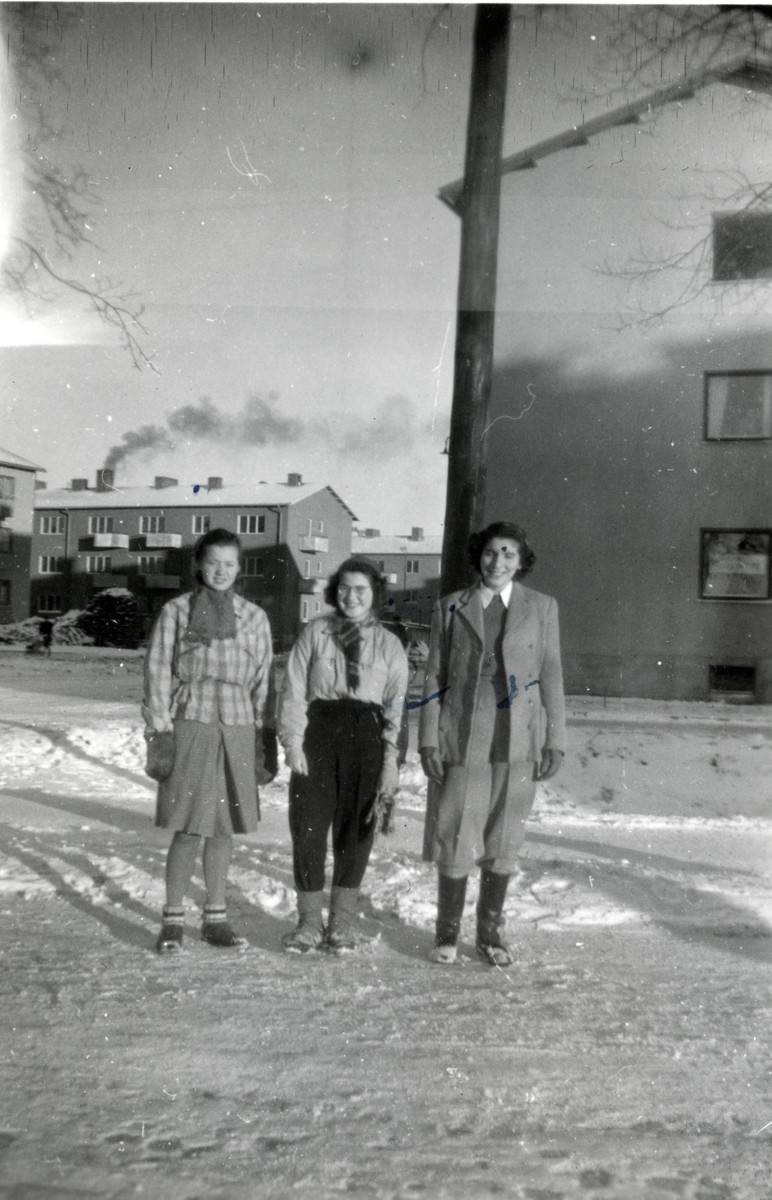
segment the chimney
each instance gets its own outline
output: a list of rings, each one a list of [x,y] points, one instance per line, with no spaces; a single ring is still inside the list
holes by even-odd
[[[165,476],[155,476],[153,485],[155,489],[161,489],[178,486],[178,481],[176,478]]]
[[[71,491],[83,491],[88,490],[88,480],[85,478],[73,478],[71,481]]]
[[[47,484],[45,480],[35,479],[35,490],[44,490],[47,488]]]
[[[303,482],[301,473],[289,473],[287,477],[287,486],[294,487],[301,486]]]
[[[221,477],[210,476],[208,479],[208,490],[210,491],[222,489],[223,484],[223,478]]]
[[[114,479],[114,470],[107,468],[100,468],[96,474],[96,491],[101,492],[112,490]]]
[[[423,540],[424,535],[424,531],[422,527],[412,527],[411,536],[410,540],[415,541],[419,541]]]
[[[380,536],[380,530],[373,528],[365,528],[363,536],[367,538],[376,538]]]

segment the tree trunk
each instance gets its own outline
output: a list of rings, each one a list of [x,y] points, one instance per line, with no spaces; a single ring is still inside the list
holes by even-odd
[[[479,5],[475,23],[474,50],[463,192],[459,203],[462,223],[453,391],[443,552],[442,589],[444,593],[463,586],[470,580],[466,552],[470,532],[480,524],[485,498],[486,455],[484,433],[488,420],[492,370],[500,198],[500,173],[506,93],[510,16],[510,5]]]

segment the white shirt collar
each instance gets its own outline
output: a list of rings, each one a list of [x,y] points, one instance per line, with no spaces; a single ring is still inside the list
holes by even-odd
[[[480,587],[481,596],[483,608],[487,609],[492,600],[495,593],[488,588],[481,582]],[[500,595],[504,607],[508,609],[512,590],[512,581],[510,581],[502,591]]]

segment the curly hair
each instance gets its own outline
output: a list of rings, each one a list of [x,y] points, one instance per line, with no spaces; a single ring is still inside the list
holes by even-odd
[[[481,531],[471,534],[468,545],[469,562],[479,574],[482,554],[488,544],[495,538],[508,539],[517,543],[520,554],[520,566],[515,575],[515,579],[522,579],[531,572],[536,561],[536,556],[528,544],[526,532],[518,525],[510,522],[499,522],[491,524]]]
[[[343,573],[360,573],[367,576],[373,591],[373,601],[372,610],[377,615],[386,601],[386,581],[382,573],[374,562],[366,557],[354,555],[344,561],[330,578],[324,592],[324,599],[329,606],[337,608],[337,593]]]

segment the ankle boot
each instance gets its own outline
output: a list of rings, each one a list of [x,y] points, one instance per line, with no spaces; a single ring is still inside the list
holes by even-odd
[[[439,873],[438,878],[438,913],[435,927],[436,931],[435,944],[430,954],[431,961],[449,965],[455,962],[457,945],[464,906],[467,883],[467,877],[456,878]]]
[[[323,900],[323,890],[297,893],[298,922],[295,929],[283,937],[282,941],[286,952],[302,954],[321,946],[324,936],[324,930],[322,914]]]
[[[351,951],[356,948],[357,942],[355,929],[357,918],[358,888],[345,888],[333,885],[331,893],[329,924],[326,937],[326,945],[333,951]]]
[[[508,967],[514,963],[514,955],[511,949],[500,937],[499,930],[504,923],[503,907],[510,876],[482,869],[477,909],[477,932],[476,949],[479,956],[491,966]]]

